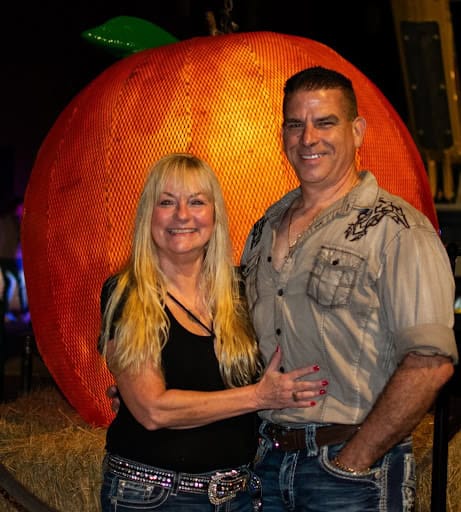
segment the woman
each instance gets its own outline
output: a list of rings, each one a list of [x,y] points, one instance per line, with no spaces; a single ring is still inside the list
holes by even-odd
[[[256,449],[255,411],[266,408],[307,407],[315,405],[312,397],[325,392],[320,381],[298,380],[318,369],[311,366],[284,373],[279,371],[281,354],[277,351],[263,374],[257,345],[244,300],[240,293],[240,283],[233,265],[227,216],[221,190],[215,174],[205,162],[189,154],[171,154],[157,162],[147,179],[137,210],[131,258],[124,269],[106,281],[103,287],[101,303],[103,314],[100,348],[116,381],[121,397],[119,412],[108,429],[101,500],[103,512],[140,510],[171,511],[239,511],[258,510],[259,481],[249,468]]]

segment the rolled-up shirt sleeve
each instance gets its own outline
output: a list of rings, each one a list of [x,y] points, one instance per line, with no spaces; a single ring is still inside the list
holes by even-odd
[[[450,358],[454,364],[458,364],[458,354],[453,329],[440,324],[425,324],[401,330],[396,335],[397,340],[396,344],[398,349],[397,354],[398,359],[402,360],[406,354],[412,352],[427,356],[442,355]]]
[[[454,299],[455,287],[454,278],[447,253],[437,233],[424,225],[403,230],[391,241],[386,249],[382,275],[379,280],[383,306],[387,316],[388,326],[394,337],[397,359],[401,361],[408,352],[415,352],[424,355],[441,355],[450,357],[455,365],[458,361],[458,353],[454,331]]]

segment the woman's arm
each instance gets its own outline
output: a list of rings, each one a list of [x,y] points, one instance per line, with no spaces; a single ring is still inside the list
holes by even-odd
[[[137,421],[150,430],[165,428],[193,428],[216,421],[263,409],[300,408],[315,406],[314,397],[325,393],[325,381],[318,380],[314,381],[298,380],[303,377],[319,370],[317,366],[308,366],[285,373],[279,371],[282,355],[279,349],[274,354],[262,378],[258,383],[237,388],[208,392],[204,392],[173,389],[166,389],[164,379],[160,372],[152,367],[146,366],[137,376],[125,371],[115,376],[118,389],[126,405]]]

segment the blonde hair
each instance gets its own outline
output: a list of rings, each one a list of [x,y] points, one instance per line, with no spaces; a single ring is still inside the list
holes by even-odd
[[[157,249],[151,235],[151,220],[154,207],[169,180],[186,185],[193,180],[213,203],[215,224],[211,237],[206,247],[200,279],[201,290],[205,291],[208,305],[213,317],[217,356],[222,377],[228,387],[244,385],[255,381],[261,370],[260,356],[254,331],[249,317],[247,303],[240,289],[241,282],[237,271],[233,264],[227,213],[220,185],[215,174],[206,162],[190,154],[184,153],[174,153],[164,157],[155,164],[148,175],[137,207],[131,255],[128,263],[120,272],[103,314],[101,341],[103,355],[107,355],[107,343],[111,338],[111,327],[114,323],[114,352],[109,361],[109,366],[114,373],[126,370],[136,373],[148,362],[161,369],[161,352],[168,339],[169,331],[169,320],[164,308],[167,290],[166,278],[159,266]],[[116,314],[122,303],[123,308],[119,321]]]

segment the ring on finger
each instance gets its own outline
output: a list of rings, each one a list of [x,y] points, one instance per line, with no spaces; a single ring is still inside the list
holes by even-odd
[[[292,393],[292,398],[294,402],[297,402],[299,400],[297,394],[296,390],[295,392],[294,390]]]

